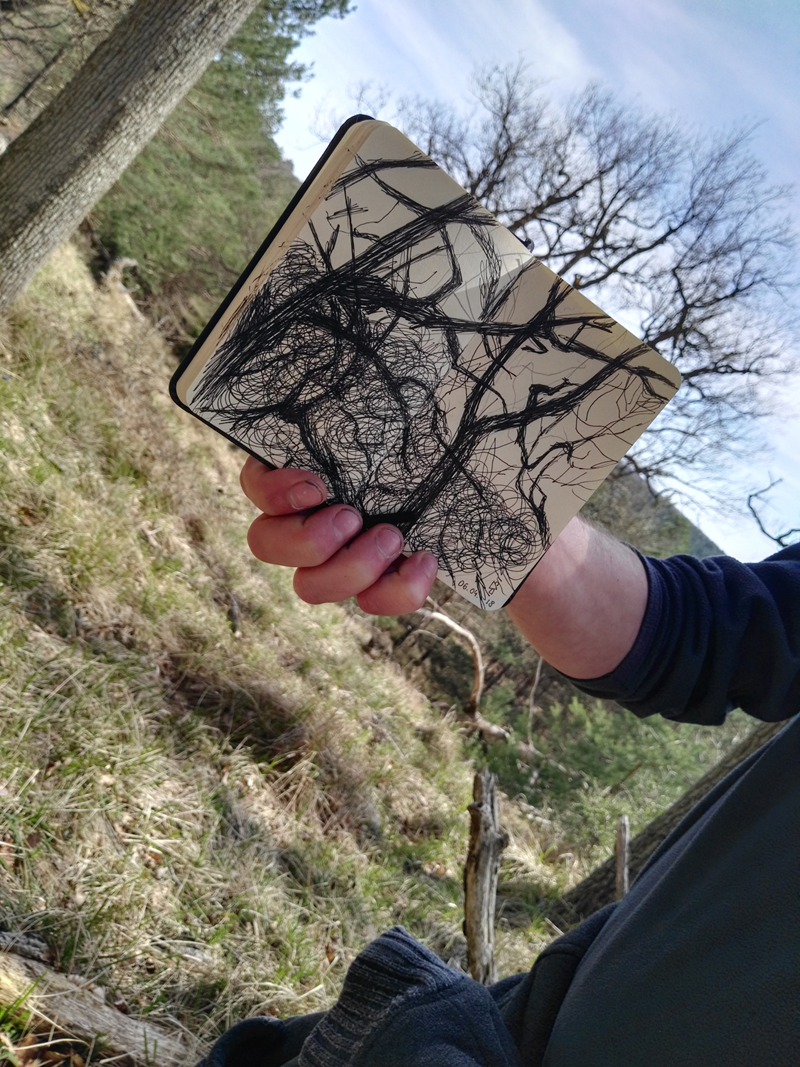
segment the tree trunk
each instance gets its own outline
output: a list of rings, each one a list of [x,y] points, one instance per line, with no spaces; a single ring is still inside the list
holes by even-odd
[[[735,747],[717,764],[681,797],[642,830],[629,844],[629,869],[631,883],[650,856],[697,803],[732,770],[784,727],[785,722],[759,724],[745,740]],[[562,929],[574,925],[616,899],[616,857],[612,857],[592,871],[586,878],[547,909],[547,916]]]
[[[474,802],[469,805],[471,824],[468,851],[464,873],[465,900],[464,907],[464,932],[467,943],[468,968],[473,979],[486,985],[496,981],[496,971],[494,959],[494,928],[499,858],[508,841],[508,836],[499,830],[499,818],[494,775],[485,770],[475,775],[473,787]]]
[[[130,12],[99,45],[72,80],[0,158],[0,312],[5,309],[59,244],[69,236],[99,198],[109,189],[204,70],[208,63],[261,0],[137,0]]]

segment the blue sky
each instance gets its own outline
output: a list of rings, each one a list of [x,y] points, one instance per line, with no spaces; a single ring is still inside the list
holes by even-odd
[[[313,69],[313,76],[284,104],[285,122],[277,141],[303,178],[323,148],[313,129],[328,128],[354,111],[353,96],[363,82],[388,90],[393,96],[420,95],[458,104],[468,100],[470,71],[481,65],[506,64],[522,58],[555,99],[564,99],[591,79],[603,82],[625,101],[675,116],[704,131],[758,124],[752,143],[776,184],[800,181],[800,0],[544,0],[363,0],[345,20],[325,20],[294,55]],[[800,382],[785,390],[775,419],[766,431],[772,450],[736,474],[743,502],[747,492],[767,484],[769,477],[782,478],[767,516],[774,529],[800,525]],[[774,548],[747,517],[727,518],[709,513],[699,516],[700,525],[727,551],[746,559],[759,559]],[[800,201],[796,198],[794,214],[800,229]]]

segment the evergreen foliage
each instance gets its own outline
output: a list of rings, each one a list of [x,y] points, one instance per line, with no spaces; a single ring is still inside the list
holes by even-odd
[[[348,10],[347,0],[275,0],[261,5],[225,49],[93,213],[92,220],[102,241],[111,254],[136,259],[138,296],[148,298],[160,318],[167,312],[164,299],[191,334],[198,331],[265,237],[298,184],[271,137],[278,124],[286,82],[303,76],[303,68],[290,60],[290,52],[318,18],[332,14],[343,16]]]

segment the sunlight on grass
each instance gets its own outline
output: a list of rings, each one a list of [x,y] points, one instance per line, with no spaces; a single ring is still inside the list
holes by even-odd
[[[291,574],[257,564],[246,550],[245,533],[253,511],[236,486],[241,455],[174,408],[165,395],[172,360],[155,331],[133,320],[116,295],[96,288],[74,247],[61,249],[0,328],[2,433],[0,487],[0,724],[2,839],[0,843],[0,917],[6,928],[40,934],[54,952],[57,967],[90,976],[132,1012],[185,1026],[205,1040],[247,1014],[315,1011],[334,1000],[347,965],[369,939],[400,922],[455,965],[464,966],[460,898],[471,772],[458,731],[385,659],[367,654],[372,626],[339,607],[303,605],[291,593]],[[532,923],[538,889],[530,886],[522,896],[509,890],[498,936],[502,972],[527,967],[548,936]],[[552,884],[530,824],[509,804],[514,879],[524,871]],[[242,636],[235,638],[230,613],[234,597]]]
[[[527,969],[554,932],[541,917],[544,907],[611,852],[618,813],[628,813],[635,829],[660,812],[747,730],[739,715],[718,731],[638,720],[612,706],[580,698],[554,676],[532,724],[527,694],[539,657],[519,639],[503,612],[469,616],[494,670],[482,712],[510,730],[510,740],[485,748],[459,724],[458,710],[472,684],[471,657],[450,638],[410,640],[415,620],[370,620],[351,605],[310,607],[294,597],[290,572],[257,563],[246,549],[245,534],[254,512],[237,487],[242,454],[173,406],[165,390],[175,360],[155,329],[134,319],[120,294],[96,287],[75,244],[60,250],[0,325],[0,895],[2,927],[40,936],[60,969],[89,977],[128,1011],[193,1032],[204,1045],[231,1023],[256,1013],[286,1015],[322,1009],[335,999],[347,966],[369,939],[400,922],[454,967],[465,968],[461,885],[473,769],[488,762],[501,778],[501,821],[511,840],[501,860],[496,933],[499,974]],[[519,757],[533,723],[536,743],[533,763]],[[447,608],[457,619],[470,609],[454,600]]]

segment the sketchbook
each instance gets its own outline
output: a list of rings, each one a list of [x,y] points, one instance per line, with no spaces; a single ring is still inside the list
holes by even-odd
[[[345,124],[174,376],[170,393],[180,405],[265,463],[314,470],[328,484],[330,502],[348,502],[364,514],[366,523],[391,522],[403,531],[407,553],[427,548],[439,558],[439,577],[480,608],[495,609],[507,603],[555,538],[669,400],[681,381],[675,368],[536,259],[523,244],[405,136],[384,122],[358,116]]]

